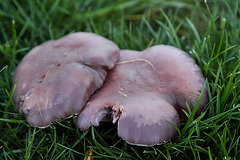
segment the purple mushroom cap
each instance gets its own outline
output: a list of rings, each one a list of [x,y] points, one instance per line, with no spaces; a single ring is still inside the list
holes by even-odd
[[[150,146],[162,143],[169,140],[177,134],[176,128],[173,126],[179,127],[180,121],[186,118],[182,111],[183,110],[187,111],[186,101],[192,110],[197,102],[197,101],[204,86],[205,80],[200,70],[193,59],[188,54],[181,50],[171,46],[161,45],[156,45],[141,52],[129,50],[120,50],[120,58],[116,66],[109,72],[102,88],[95,94],[91,97],[82,112],[78,115],[77,120],[78,127],[82,130],[87,130],[91,125],[98,126],[100,121],[111,120],[113,123],[118,122],[118,135],[129,143],[139,145]],[[196,115],[199,115],[208,101],[207,94],[207,89],[205,89],[202,98],[198,107]]]
[[[66,36],[57,40],[51,40],[33,48],[22,60],[18,66],[13,77],[13,81],[17,80],[16,88],[13,96],[13,100],[20,113],[23,114],[30,125],[41,127],[45,127],[51,124],[57,119],[64,119],[78,113],[82,110],[90,96],[98,89],[102,86],[107,74],[107,69],[113,68],[119,56],[119,48],[112,42],[100,36],[90,33],[84,33],[78,32]]]

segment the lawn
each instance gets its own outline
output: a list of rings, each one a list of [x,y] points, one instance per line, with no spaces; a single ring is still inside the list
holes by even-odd
[[[240,0],[234,0],[104,0],[41,0],[0,0],[0,7],[0,159],[7,159],[84,159],[85,154],[91,147],[94,159],[177,159],[181,160],[204,159],[239,159],[240,155]],[[80,131],[75,122],[75,117],[65,120],[60,120],[45,129],[32,127],[28,125],[24,117],[17,112],[12,100],[12,78],[15,68],[23,57],[35,46],[51,39],[56,39],[70,33],[79,31],[93,32],[109,39],[116,43],[122,49],[128,49],[141,50],[157,44],[167,44],[180,48],[193,57],[207,79],[209,102],[200,116],[194,119],[189,114],[189,120],[181,125],[178,137],[161,145],[150,147],[135,146],[128,144],[117,136],[117,126],[110,123],[101,123],[100,127],[92,127],[86,131]]]

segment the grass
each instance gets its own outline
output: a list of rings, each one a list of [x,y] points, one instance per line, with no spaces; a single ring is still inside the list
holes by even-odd
[[[208,159],[212,160],[219,159],[230,159],[237,160],[240,156],[240,26],[240,0],[168,0],[118,0],[112,1],[108,0],[94,1],[74,0],[70,1],[58,0],[33,0],[25,1],[10,0],[8,1],[0,1],[0,129],[0,159],[83,159],[86,152],[92,147],[94,159],[141,159]],[[91,127],[88,131],[82,132],[77,128],[74,118],[59,121],[45,129],[35,128],[28,125],[23,116],[19,115],[11,99],[14,84],[11,80],[14,70],[22,58],[33,47],[50,39],[56,39],[69,33],[78,31],[85,31],[99,34],[115,42],[120,48],[142,50],[149,46],[160,44],[167,44],[175,46],[184,50],[192,56],[202,70],[204,75],[207,79],[209,102],[201,116],[195,119],[189,114],[189,120],[181,125],[178,137],[160,146],[148,147],[133,146],[118,138],[116,126],[110,123],[102,123],[100,127]]]

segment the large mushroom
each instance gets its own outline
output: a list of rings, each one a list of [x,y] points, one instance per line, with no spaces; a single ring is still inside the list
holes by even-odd
[[[102,88],[88,100],[89,101],[77,118],[78,127],[82,130],[87,130],[91,125],[98,126],[100,121],[111,120],[113,123],[118,122],[118,135],[129,143],[139,145],[149,146],[153,145],[160,144],[171,139],[177,132],[174,126],[179,127],[180,121],[186,118],[182,111],[183,110],[187,111],[186,101],[192,110],[197,101],[204,86],[205,80],[200,69],[189,55],[181,50],[171,46],[159,45],[147,49],[141,52],[129,50],[120,50],[120,58],[116,66],[109,72]],[[207,89],[205,89],[202,98],[198,107],[196,115],[199,115],[208,101],[207,94]]]
[[[78,114],[82,110],[90,96],[98,89],[102,86],[107,74],[107,69],[111,69],[115,64],[119,56],[119,48],[112,42],[100,36],[90,33],[82,33],[80,32],[71,34],[57,40],[51,40],[33,48],[21,61],[16,70],[13,78],[13,82],[17,81],[16,89],[13,96],[13,100],[20,113],[23,114],[30,125],[41,127],[45,127],[51,124],[57,119],[64,119],[74,114]]]

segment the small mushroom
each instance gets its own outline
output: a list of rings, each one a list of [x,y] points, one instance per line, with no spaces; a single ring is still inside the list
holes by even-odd
[[[85,105],[88,99],[95,91],[101,87],[105,78],[107,73],[106,69],[111,69],[115,64],[119,56],[119,48],[112,42],[100,36],[90,33],[82,33],[80,32],[71,34],[57,40],[51,40],[33,48],[21,61],[16,70],[13,78],[13,82],[17,81],[16,89],[13,96],[13,100],[20,113],[23,114],[30,125],[41,127],[46,127],[52,123],[57,119],[64,119],[80,112]]]
[[[163,45],[156,45],[141,52],[129,50],[120,50],[120,58],[116,66],[109,72],[102,88],[88,100],[89,101],[77,118],[78,127],[82,130],[87,130],[91,125],[98,126],[100,121],[111,120],[113,123],[118,122],[118,135],[129,143],[139,145],[150,146],[163,143],[175,136],[177,132],[174,126],[179,127],[180,121],[186,118],[182,111],[183,110],[187,111],[186,101],[192,110],[200,96],[201,91],[204,87],[205,79],[195,62],[188,54],[181,50],[171,46]],[[208,102],[207,93],[207,89],[205,89],[196,113],[198,116]]]

